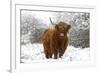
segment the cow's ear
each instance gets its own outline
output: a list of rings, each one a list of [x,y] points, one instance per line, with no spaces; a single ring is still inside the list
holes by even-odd
[[[68,25],[68,31],[71,27],[71,25]]]
[[[59,26],[57,25],[55,25],[55,29],[59,29]]]

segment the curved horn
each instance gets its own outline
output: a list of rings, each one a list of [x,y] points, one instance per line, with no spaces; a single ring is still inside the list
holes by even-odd
[[[49,16],[50,22],[53,26],[54,24],[51,19],[51,17],[50,18]]]

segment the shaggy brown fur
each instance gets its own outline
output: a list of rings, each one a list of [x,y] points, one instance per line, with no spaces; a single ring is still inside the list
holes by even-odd
[[[58,22],[60,23],[56,24],[54,29],[50,29],[50,28],[45,30],[42,37],[43,47],[44,45],[44,51],[46,58],[52,58],[52,55],[54,55],[54,59],[57,59],[59,56],[61,58],[63,55],[68,45],[68,38],[67,34],[71,26],[66,23],[62,22]]]

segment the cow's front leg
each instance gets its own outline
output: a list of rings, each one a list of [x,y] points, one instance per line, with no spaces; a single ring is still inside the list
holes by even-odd
[[[59,49],[59,58],[63,57],[62,56],[62,49]]]
[[[54,59],[57,59],[58,57],[58,51],[56,49],[54,52]]]

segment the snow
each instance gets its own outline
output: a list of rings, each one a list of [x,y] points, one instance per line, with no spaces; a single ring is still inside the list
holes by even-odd
[[[59,62],[57,61],[62,62],[68,61],[66,62],[73,61],[88,61],[90,57],[90,48],[86,48],[82,49],[80,48],[76,48],[72,46],[68,46],[67,49],[64,54],[62,58],[59,58],[55,60],[56,59],[46,59],[44,53],[43,49],[43,45],[38,43],[30,44],[31,43],[24,45],[21,46],[21,63],[32,63],[36,62],[34,63],[39,62]]]

